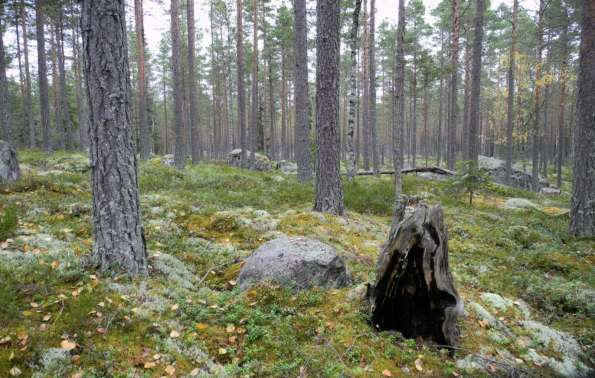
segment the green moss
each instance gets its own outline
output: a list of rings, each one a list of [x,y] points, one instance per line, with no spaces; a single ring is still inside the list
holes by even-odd
[[[4,241],[9,238],[13,236],[17,228],[18,224],[17,212],[15,208],[9,207],[4,209],[0,214],[0,241]]]

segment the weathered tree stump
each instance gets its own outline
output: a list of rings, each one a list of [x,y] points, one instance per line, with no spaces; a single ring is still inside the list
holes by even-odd
[[[7,184],[15,182],[20,178],[20,171],[17,157],[16,150],[13,145],[5,141],[0,140],[0,184]]]
[[[459,332],[457,326],[457,318],[463,313],[463,304],[455,288],[453,279],[449,269],[447,231],[443,221],[443,213],[440,206],[431,207],[421,204],[400,223],[394,218],[388,240],[379,258],[377,270],[377,280],[374,286],[370,286],[368,294],[372,312],[372,322],[380,330],[399,330],[406,338],[415,338],[419,337],[431,339],[441,345],[453,346],[457,344]]]

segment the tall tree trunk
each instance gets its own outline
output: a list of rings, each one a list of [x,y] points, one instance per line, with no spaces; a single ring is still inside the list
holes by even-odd
[[[137,164],[135,156],[131,118],[129,91],[130,86],[125,15],[125,2],[121,0],[82,0],[82,21],[84,62],[91,122],[91,161],[92,171],[94,242],[93,252],[102,269],[109,269],[115,266],[119,266],[126,270],[129,275],[147,274],[147,252],[140,210],[138,190]]]
[[[401,214],[395,214],[400,220],[404,214],[404,207],[397,204],[402,202],[403,186],[401,169],[403,169],[403,144],[405,116],[405,104],[404,93],[405,71],[404,41],[405,33],[405,9],[404,0],[399,0],[398,5],[398,19],[396,39],[396,57],[395,80],[394,102],[395,114],[393,136],[393,155],[395,175],[395,193],[396,191],[395,203],[398,205],[396,210]]]
[[[565,23],[561,36],[561,43],[562,47],[559,80],[560,85],[559,90],[559,103],[558,107],[559,111],[558,118],[558,139],[557,160],[556,164],[557,172],[557,185],[559,189],[561,189],[562,183],[562,167],[565,151],[564,133],[565,113],[566,87],[568,58],[568,23]]]
[[[238,101],[238,121],[240,132],[241,158],[241,167],[246,169],[247,151],[246,129],[245,108],[245,99],[244,78],[243,43],[242,9],[242,0],[236,0],[237,15],[236,40],[237,62],[237,79]]]
[[[512,167],[513,155],[513,128],[514,100],[515,84],[514,86],[516,49],[517,33],[518,0],[514,0],[513,5],[512,22],[511,39],[511,43],[509,55],[509,64],[507,76],[508,93],[507,104],[507,141],[506,164],[506,181],[509,185],[511,182]]]
[[[137,75],[138,85],[138,110],[139,124],[138,128],[139,136],[139,151],[141,160],[149,160],[151,152],[152,138],[148,125],[146,91],[146,85],[147,81],[145,71],[145,53],[143,0],[134,0],[135,22],[136,43],[137,55],[137,65],[138,71]],[[192,0],[187,3],[192,3]]]
[[[412,104],[411,109],[410,150],[410,155],[412,159],[412,167],[415,168],[416,166],[417,144],[417,83],[417,53],[414,49],[413,60],[412,94],[411,99]]]
[[[474,26],[474,40],[472,61],[470,110],[469,121],[469,139],[468,143],[469,153],[467,159],[478,162],[479,149],[478,130],[480,126],[480,103],[481,89],[480,85],[481,73],[481,60],[483,41],[484,0],[476,0],[476,10]]]
[[[58,5],[58,14],[56,26],[57,53],[59,76],[59,88],[60,96],[58,103],[61,115],[62,126],[60,130],[62,135],[60,144],[61,148],[71,148],[71,129],[72,131],[68,103],[68,96],[66,90],[65,54],[64,49],[63,16],[63,8]]]
[[[195,43],[196,35],[194,9],[194,0],[188,0],[187,3],[188,41],[188,53],[189,99],[190,105],[189,124],[191,135],[191,147],[192,163],[195,164],[199,162],[202,150],[199,135],[199,111],[198,106],[197,79],[195,69]]]
[[[357,166],[354,142],[354,133],[356,124],[357,90],[357,43],[361,5],[361,0],[356,0],[352,19],[352,23],[349,42],[350,46],[349,86],[349,114],[347,131],[346,136],[346,155],[347,175],[349,180],[352,181],[356,173]]]
[[[37,58],[38,56],[38,78],[40,105],[41,124],[43,141],[45,149],[48,154],[52,152],[52,145],[50,129],[49,95],[47,74],[45,42],[44,19],[42,0],[35,0],[36,20]]]
[[[460,22],[459,9],[459,0],[452,0],[453,19],[452,24],[450,58],[450,70],[451,74],[449,86],[449,105],[447,129],[447,135],[448,139],[447,148],[447,168],[452,170],[455,168],[456,156],[456,137],[457,105],[457,80],[458,76],[457,69],[458,65],[459,43]]]
[[[362,65],[363,75],[362,73],[363,96],[362,119],[362,127],[361,131],[362,141],[362,147],[363,167],[367,172],[370,168],[370,159],[369,152],[370,148],[369,141],[370,134],[369,125],[369,65],[369,50],[368,46],[369,40],[368,15],[367,8],[367,1],[364,0],[363,27],[362,50],[363,50]]]
[[[542,58],[544,46],[543,39],[544,18],[545,8],[545,0],[540,0],[540,4],[538,14],[537,37],[537,62],[535,72],[534,104],[533,115],[533,126],[531,129],[531,147],[532,169],[532,185],[534,192],[539,190],[539,143],[541,134],[540,129],[541,97],[541,89],[542,85],[541,81],[542,77]]]
[[[74,58],[73,65],[75,76],[75,86],[77,106],[77,117],[79,129],[79,148],[86,151],[89,147],[89,123],[86,99],[86,95],[83,90],[82,78],[83,62],[78,32],[80,23],[80,15],[75,15],[74,4],[71,16],[73,21],[71,27],[72,27],[73,49]]]
[[[578,81],[577,108],[577,124],[574,139],[574,161],[573,174],[574,178],[571,202],[571,213],[570,230],[573,235],[590,237],[595,236],[595,105],[595,4],[590,0],[582,0],[582,22]]]
[[[428,165],[428,160],[429,128],[429,78],[427,73],[424,78],[424,89],[423,116],[424,128],[423,147],[423,151],[425,162],[425,167],[429,166]]]
[[[175,134],[175,140],[174,161],[177,169],[184,169],[186,157],[184,143],[183,99],[183,74],[180,59],[180,36],[178,0],[171,0],[171,32],[173,85],[173,89]]]
[[[20,9],[21,15],[21,21],[23,33],[24,70],[25,72],[25,86],[26,90],[25,95],[25,109],[28,109],[25,113],[26,120],[29,136],[29,148],[36,148],[36,141],[35,124],[31,110],[32,108],[32,88],[29,64],[28,34],[27,29],[27,14],[25,1],[21,0],[21,5]]]
[[[55,117],[54,120],[54,127],[56,132],[55,147],[59,150],[65,150],[65,140],[63,126],[63,114],[61,104],[60,82],[58,70],[59,63],[58,62],[58,40],[56,24],[55,22],[52,26],[50,36],[50,58],[52,65],[52,87],[54,96],[53,97],[53,108]]]
[[[372,158],[373,170],[376,176],[379,176],[378,142],[377,137],[376,97],[376,78],[375,55],[375,0],[370,0],[370,8],[369,45],[369,117],[370,139],[371,137],[370,145],[372,152]]]
[[[307,54],[307,29],[306,0],[294,0],[295,21],[294,42],[295,56],[295,139],[296,157],[298,168],[298,180],[303,181],[310,180],[312,176],[309,139],[308,104],[308,77]]]
[[[316,117],[317,139],[316,184],[316,196],[314,210],[339,215],[344,214],[343,194],[340,177],[340,164],[338,120],[339,116],[339,85],[340,73],[339,69],[340,55],[340,0],[317,0],[317,29],[316,44],[317,48],[316,79]]]
[[[26,113],[30,110],[26,106],[25,99],[26,99],[24,78],[22,60],[22,56],[20,44],[19,17],[20,13],[16,12],[16,4],[15,7],[15,17],[14,22],[15,26],[16,38],[17,58],[19,75],[19,86],[21,98],[23,101],[23,105],[25,105],[23,108],[22,113]],[[22,128],[24,135],[24,130],[27,125],[26,123]],[[27,115],[23,114],[23,118],[26,119]]]
[[[460,142],[462,155],[463,160],[469,160],[469,155],[470,125],[469,127],[470,119],[471,75],[472,48],[471,45],[471,34],[470,29],[467,25],[465,33],[466,37],[464,55],[464,94],[463,117],[461,138]]]
[[[253,0],[253,44],[252,65],[251,102],[250,125],[250,146],[251,154],[250,159],[251,161],[255,160],[257,132],[258,134],[257,115],[259,106],[258,103],[258,23],[257,18],[258,10],[258,0]]]
[[[442,128],[443,114],[444,92],[444,38],[442,30],[440,33],[441,44],[440,57],[440,66],[439,70],[440,74],[439,95],[438,125],[436,145],[436,155],[437,153],[436,163],[439,168],[441,164],[442,152]]]
[[[13,140],[12,122],[9,101],[9,97],[6,73],[6,63],[4,43],[3,24],[4,9],[0,7],[0,121],[2,125],[2,139],[12,145],[14,141]]]
[[[285,49],[286,48],[282,47],[281,56],[281,143],[280,145],[281,159],[288,159],[290,155],[290,150],[288,145],[287,134],[287,122],[288,124],[287,115],[287,94],[286,59],[286,54]]]

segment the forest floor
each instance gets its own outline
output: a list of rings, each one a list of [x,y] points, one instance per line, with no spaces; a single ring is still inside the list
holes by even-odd
[[[404,192],[443,206],[449,235],[450,266],[467,315],[461,320],[461,344],[454,354],[422,340],[407,340],[393,332],[378,332],[370,325],[362,297],[366,283],[374,280],[376,260],[389,229],[393,193],[391,177],[359,177],[352,183],[345,183],[346,217],[338,217],[311,212],[313,188],[279,172],[246,172],[222,164],[200,164],[179,172],[156,158],[140,165],[141,202],[151,267],[151,276],[132,280],[123,275],[108,276],[80,266],[80,258],[91,250],[91,197],[87,159],[84,155],[59,153],[49,157],[39,152],[20,151],[23,180],[0,193],[0,206],[4,215],[0,222],[0,233],[9,239],[0,244],[0,377],[13,375],[47,377],[162,376],[298,376],[302,377],[369,376],[574,376],[592,374],[595,358],[595,241],[574,239],[568,235],[569,184],[566,180],[562,196],[550,197],[489,184],[471,207],[465,199],[445,192],[446,183],[406,175]],[[282,234],[310,236],[333,246],[344,259],[353,277],[354,285],[343,289],[311,289],[296,293],[277,286],[261,286],[242,292],[235,285],[242,260],[261,244]],[[503,206],[508,198],[525,198],[535,205],[514,210]],[[17,214],[18,222],[13,228],[7,213]]]

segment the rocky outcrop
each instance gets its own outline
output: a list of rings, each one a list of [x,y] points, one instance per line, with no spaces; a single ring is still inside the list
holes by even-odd
[[[480,155],[478,161],[479,167],[487,170],[491,176],[494,182],[504,185],[508,185],[506,181],[506,162],[499,159]],[[532,175],[529,173],[515,167],[513,167],[511,177],[511,182],[510,186],[521,189],[528,190],[532,190]],[[549,186],[547,182],[540,180],[540,189]]]
[[[333,248],[316,240],[304,237],[280,237],[264,244],[245,260],[245,264],[241,270],[238,280],[239,287],[243,290],[262,282],[269,282],[298,289],[303,289],[316,286],[336,288],[346,286],[350,281],[349,274],[343,261],[336,253]]]
[[[266,156],[259,153],[254,154],[254,159],[255,160],[251,161],[251,151],[247,151],[247,157],[248,161],[246,165],[246,168],[258,171],[269,171],[273,169],[273,162]],[[242,149],[235,149],[229,152],[227,161],[229,165],[236,167],[241,167],[241,155]]]

